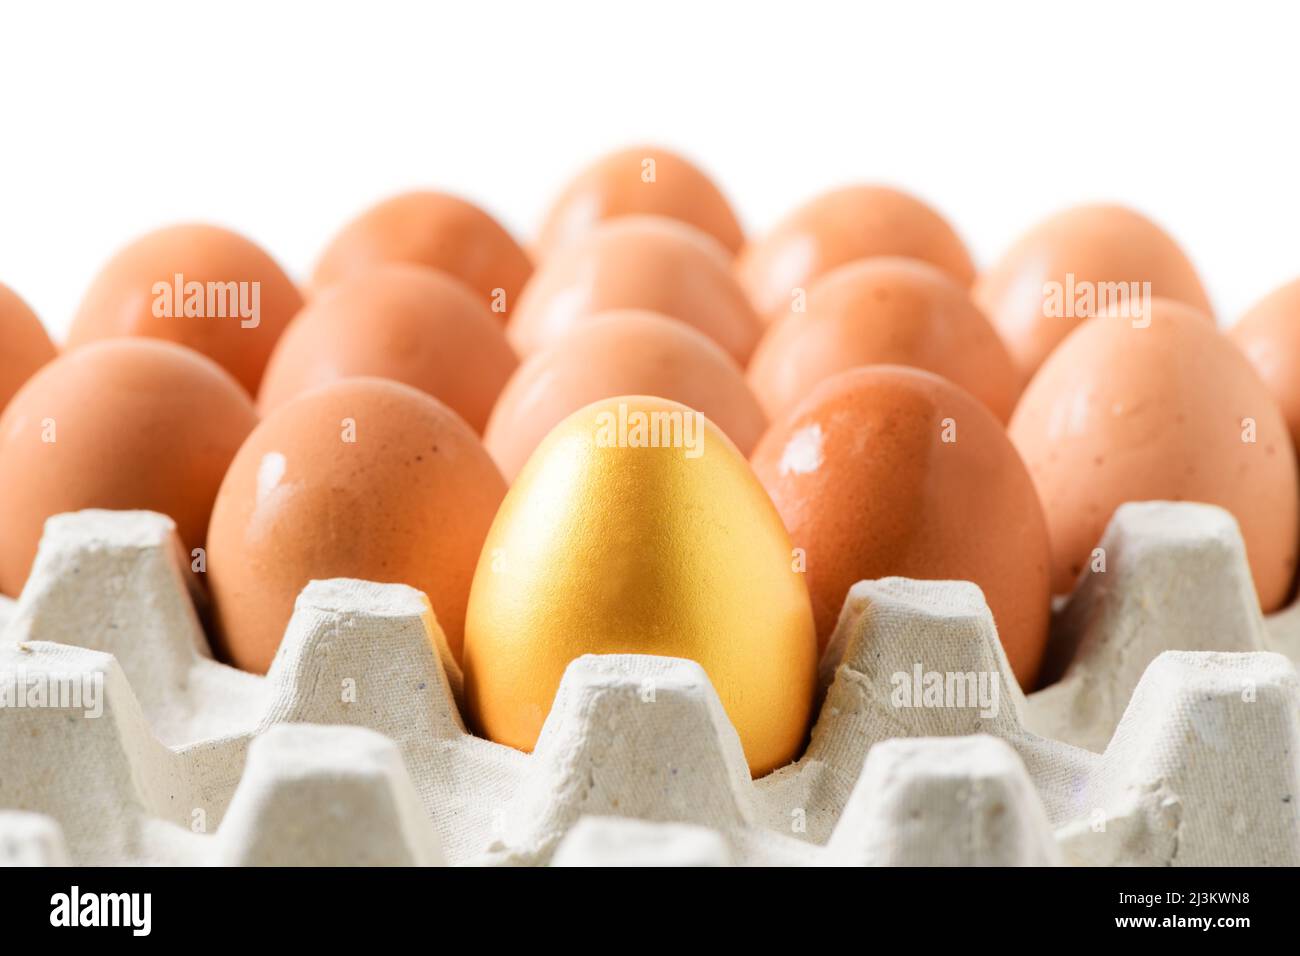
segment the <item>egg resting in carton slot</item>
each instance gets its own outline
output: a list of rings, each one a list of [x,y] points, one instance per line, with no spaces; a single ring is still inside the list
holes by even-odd
[[[793,765],[751,782],[738,739],[702,669],[690,661],[632,655],[580,657],[570,665],[535,750],[528,755],[466,734],[458,709],[459,677],[425,598],[412,588],[347,580],[315,581],[303,590],[273,666],[265,677],[237,671],[210,658],[166,518],[148,513],[87,511],[50,519],[30,582],[17,603],[0,605],[0,679],[101,688],[64,706],[6,707],[0,718],[6,772],[0,782],[0,862],[104,864],[516,864],[638,862],[669,864],[1300,864],[1300,716],[1297,712],[1298,609],[1260,617],[1235,522],[1211,505],[1144,503],[1119,508],[1102,542],[1107,570],[1085,575],[1055,619],[1058,682],[1025,697],[1012,678],[982,595],[971,583],[882,579],[853,586],[822,664],[820,712],[806,753]],[[925,690],[971,688],[969,706],[930,701]]]

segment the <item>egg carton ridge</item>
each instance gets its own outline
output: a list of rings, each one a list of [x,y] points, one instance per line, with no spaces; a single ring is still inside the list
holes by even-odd
[[[1057,619],[1055,642],[1078,648],[1060,683],[1025,698],[1012,678],[983,598],[973,584],[885,579],[853,587],[822,667],[824,700],[806,755],[787,768],[751,783],[734,731],[703,671],[693,662],[631,655],[581,658],[571,664],[533,755],[467,735],[457,708],[459,677],[424,595],[403,586],[347,581],[312,582],[304,591],[268,676],[245,675],[210,659],[168,519],[144,513],[84,512],[50,519],[32,577],[0,641],[0,672],[102,675],[104,715],[94,720],[52,708],[0,712],[0,738],[14,770],[0,784],[0,806],[29,813],[0,819],[0,837],[31,832],[31,812],[59,833],[73,862],[350,862],[531,864],[600,857],[600,847],[639,844],[619,826],[690,827],[716,836],[704,858],[736,863],[1045,862],[1100,863],[1299,862],[1296,676],[1290,663],[1265,648],[1288,646],[1286,623],[1260,619],[1232,518],[1208,506],[1149,504],[1121,508],[1104,538],[1108,570],[1083,581]],[[355,806],[353,824],[383,851],[332,841],[336,852],[312,851],[310,832],[277,824],[286,788],[317,794],[321,806]],[[897,706],[898,675],[983,674],[999,687],[997,708]],[[397,758],[376,756],[385,737]],[[298,776],[287,782],[275,775],[289,764]]]

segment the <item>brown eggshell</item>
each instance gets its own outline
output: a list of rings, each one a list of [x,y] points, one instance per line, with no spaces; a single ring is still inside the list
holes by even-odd
[[[716,241],[693,227],[660,216],[624,216],[607,222],[580,239],[558,250],[541,266],[525,290],[506,331],[521,357],[533,352],[599,313],[617,309],[653,310],[689,324],[717,342],[742,365],[747,361],[761,332],[761,324],[731,272],[729,256]]]
[[[283,335],[267,367],[258,401],[263,415],[305,391],[342,378],[362,376],[386,378],[419,388],[446,404],[481,434],[499,392],[519,364],[499,321],[482,301],[460,282],[435,270],[403,263],[386,263],[354,274],[323,290],[300,312]]]
[[[999,423],[980,402],[942,378],[920,370],[875,365],[843,373],[823,383],[787,416],[774,423],[753,454],[753,467],[778,508],[796,547],[805,550],[807,575],[821,646],[825,648],[850,586],[861,580],[892,576],[973,581],[983,590],[1012,669],[1023,688],[1033,688],[1046,646],[1050,608],[1048,539],[1044,518],[1028,473]]]
[[[805,398],[816,385],[837,373],[860,366],[879,364],[914,366],[945,377],[980,399],[1003,423],[1010,417],[1017,395],[1017,376],[1005,347],[986,318],[973,303],[967,290],[939,269],[918,260],[883,257],[852,262],[828,272],[809,286],[802,312],[788,311],[769,327],[750,362],[748,379],[768,415],[775,418]]]
[[[1271,293],[1249,310],[1229,332],[1229,336],[1244,353],[1279,405],[1288,425],[1293,444],[1300,449],[1300,278]]]
[[[372,207],[344,226],[324,250],[313,274],[312,285],[317,291],[349,274],[383,262],[408,262],[439,270],[464,282],[504,321],[515,306],[519,294],[532,272],[530,257],[505,228],[480,207],[457,197],[428,190],[399,194]]]
[[[56,358],[57,350],[37,316],[19,296],[4,284],[0,283],[0,345],[0,412],[23,384],[43,365]]]
[[[919,258],[945,271],[963,286],[970,286],[976,271],[964,244],[944,218],[922,201],[898,190],[880,186],[857,185],[826,192],[793,211],[768,234],[747,246],[736,263],[741,282],[758,312],[765,317],[787,310],[797,289],[806,289],[815,279],[834,268],[854,260],[885,256]]]
[[[1115,205],[1086,205],[1063,210],[1037,225],[1018,240],[998,262],[978,279],[974,288],[975,299],[1004,340],[1024,382],[1028,379],[1051,352],[1079,323],[1102,309],[1080,315],[1080,283],[1088,283],[1095,291],[1100,283],[1151,282],[1150,295],[1182,301],[1211,317],[1211,306],[1194,268],[1174,240],[1152,221],[1132,210]],[[1045,287],[1055,282],[1064,293],[1072,274],[1075,307],[1066,309],[1051,303]]]
[[[239,668],[264,673],[275,655],[299,593],[310,580],[343,577],[410,585],[426,593],[454,654],[459,658],[469,588],[482,543],[506,489],[504,481],[472,430],[451,410],[419,390],[381,379],[354,378],[315,389],[275,409],[249,437],[232,462],[214,506],[208,546],[208,580],[214,602],[217,645],[222,656]]]
[[[0,576],[0,592],[16,596],[27,578],[46,519],[55,514],[89,508],[153,510],[171,516],[187,549],[203,546],[212,505],[228,464],[257,421],[252,401],[227,372],[197,353],[169,343],[130,338],[99,343],[66,354],[47,365],[25,384],[0,416]]]
[[[275,261],[257,245],[232,231],[209,225],[177,225],[151,232],[122,249],[103,267],[86,292],[71,325],[67,341],[68,350],[109,337],[140,336],[168,340],[203,353],[231,373],[249,393],[255,393],[274,343],[303,302],[300,292]],[[237,305],[241,293],[250,309],[256,300],[257,314],[248,319],[227,307],[225,316],[218,297],[209,310],[206,293],[209,288],[226,295],[226,289],[234,293],[227,301]],[[197,282],[204,290],[203,315],[185,315],[186,285]],[[175,295],[176,276],[182,276],[182,295]]]
[[[632,394],[651,396],[676,401],[704,414],[729,436],[746,457],[766,427],[766,419],[735,361],[713,341],[684,323],[650,312],[628,310],[603,313],[576,327],[527,359],[508,384],[494,409],[485,434],[485,445],[510,482],[550,430],[572,413],[600,399]]]
[[[534,248],[540,261],[557,248],[587,234],[601,222],[624,215],[658,215],[681,221],[708,233],[734,255],[743,243],[742,230],[728,201],[709,177],[689,160],[661,147],[638,146],[610,153],[580,172],[567,186],[549,210]]]
[[[1115,509],[1124,502],[1154,500],[1191,501],[1219,505],[1233,514],[1240,526],[1261,606],[1266,613],[1279,607],[1288,593],[1295,568],[1300,507],[1296,463],[1287,426],[1276,403],[1240,352],[1193,308],[1155,298],[1145,328],[1128,318],[1098,317],[1081,324],[1048,358],[1023,393],[1008,430],[1034,478],[1048,520],[1053,552],[1053,589],[1064,594],[1093,566],[1092,553]]]

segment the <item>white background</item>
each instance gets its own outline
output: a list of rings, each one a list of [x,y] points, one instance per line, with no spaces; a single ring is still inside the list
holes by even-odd
[[[819,190],[854,180],[889,182],[917,192],[945,212],[985,265],[1026,226],[1059,206],[1099,198],[1130,203],[1154,216],[1186,246],[1227,324],[1264,292],[1300,274],[1300,22],[1291,3],[1069,3],[713,4],[657,0],[639,3],[275,4],[37,3],[0,13],[0,273],[60,335],[90,278],[111,251],[143,231],[177,220],[213,220],[258,239],[297,276],[305,275],[330,233],[360,209],[396,190],[423,185],[458,192],[482,203],[526,239],[535,229],[550,197],[576,168],[609,148],[647,140],[682,149],[715,174],[753,231]]]

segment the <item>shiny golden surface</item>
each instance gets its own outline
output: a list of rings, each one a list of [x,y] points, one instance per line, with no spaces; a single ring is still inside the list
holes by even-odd
[[[679,403],[636,396],[602,400],[573,414],[554,429],[529,460],[501,506],[485,544],[471,589],[464,648],[467,709],[474,727],[494,740],[526,750],[533,748],[568,662],[585,653],[643,653],[693,659],[704,667],[739,735],[752,772],[757,776],[791,761],[802,746],[812,706],[817,642],[804,575],[793,570],[790,540],[774,507],[740,453],[714,425]]]

